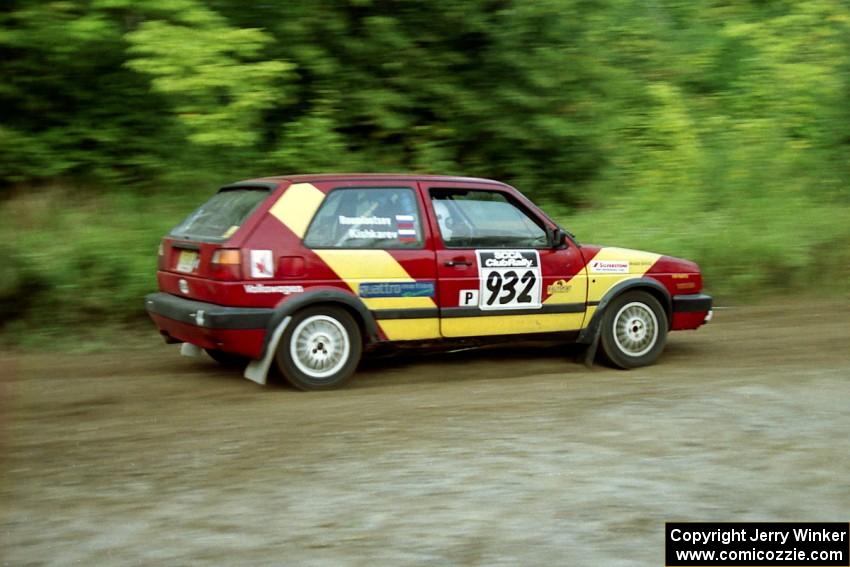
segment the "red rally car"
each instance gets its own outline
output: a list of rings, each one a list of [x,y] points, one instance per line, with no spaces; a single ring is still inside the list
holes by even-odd
[[[227,185],[168,234],[160,244],[157,275],[160,292],[146,296],[146,309],[167,341],[183,343],[182,352],[192,356],[204,349],[220,363],[244,362],[246,377],[263,384],[273,361],[287,380],[300,389],[325,389],[339,386],[353,374],[364,348],[385,343],[555,335],[588,345],[593,357],[599,344],[603,356],[616,367],[631,368],[652,364],[663,350],[668,330],[696,329],[711,318],[712,297],[702,294],[702,279],[698,266],[690,261],[636,250],[581,244],[513,187],[487,179],[440,176],[356,174],[274,176]]]

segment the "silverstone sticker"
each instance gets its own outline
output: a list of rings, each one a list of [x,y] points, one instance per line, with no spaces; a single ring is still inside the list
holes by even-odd
[[[536,250],[476,250],[480,284],[478,305],[481,310],[501,310],[535,308],[541,307],[541,295],[542,281],[539,255]]]
[[[435,294],[435,286],[434,282],[371,282],[359,284],[359,293],[360,297],[367,298],[405,297],[433,297]]]
[[[295,293],[300,293],[304,291],[303,285],[277,285],[255,284],[245,284],[244,287],[245,292],[251,294],[278,294],[289,295]]]
[[[614,260],[610,261],[604,260],[592,260],[590,264],[590,271],[594,273],[616,273],[618,274],[629,273],[630,269],[630,265],[629,261],[618,261]]]

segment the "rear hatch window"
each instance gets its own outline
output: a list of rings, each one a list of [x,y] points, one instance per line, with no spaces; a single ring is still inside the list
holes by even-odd
[[[259,187],[239,187],[230,189],[223,189],[190,215],[170,232],[169,236],[175,238],[211,242],[221,242],[229,238],[265,199],[270,193],[270,189]]]

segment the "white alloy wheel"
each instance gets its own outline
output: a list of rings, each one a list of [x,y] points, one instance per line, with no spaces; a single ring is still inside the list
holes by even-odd
[[[615,342],[619,350],[624,354],[634,357],[639,357],[645,355],[655,346],[659,335],[658,320],[650,307],[640,302],[630,302],[620,308],[614,318],[613,323],[614,327],[613,332]]]
[[[339,372],[348,361],[352,349],[347,331],[337,319],[326,315],[317,314],[307,317],[296,326],[292,333],[290,343],[290,350],[291,360],[299,371],[314,379],[321,379],[329,377]]]
[[[603,357],[614,366],[625,369],[646,366],[654,362],[664,349],[668,327],[667,316],[658,299],[645,290],[628,290],[610,301],[603,313],[600,332],[600,341]]]
[[[346,309],[333,305],[318,305],[308,307],[292,315],[292,320],[283,333],[275,355],[279,370],[289,383],[300,390],[325,390],[339,387],[352,377],[360,360],[363,346],[360,329],[357,323]]]

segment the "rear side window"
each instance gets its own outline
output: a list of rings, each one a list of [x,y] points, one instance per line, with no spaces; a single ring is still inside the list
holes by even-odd
[[[241,188],[225,189],[216,194],[171,231],[170,236],[190,239],[216,242],[225,240],[231,236],[269,194],[269,190],[264,188]]]
[[[409,188],[340,188],[329,193],[310,225],[304,241],[310,248],[346,248],[369,249],[420,248],[423,242],[419,211],[413,190]]]

